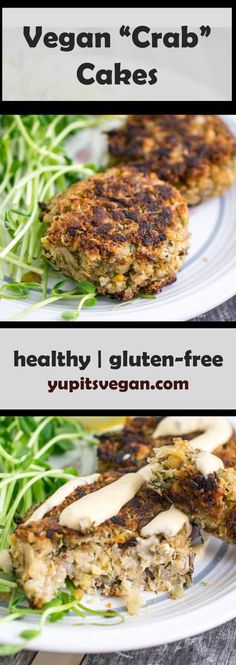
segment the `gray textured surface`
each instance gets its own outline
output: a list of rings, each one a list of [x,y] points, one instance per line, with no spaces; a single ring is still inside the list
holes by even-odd
[[[14,656],[2,657],[0,657],[0,665],[30,665],[35,656],[34,652],[27,651],[29,652],[24,651]]]
[[[184,640],[154,648],[136,651],[89,655],[83,659],[83,665],[173,665],[199,665],[203,663],[207,665],[236,665],[236,619],[198,636]],[[35,654],[31,653],[24,652],[14,657],[8,657],[0,658],[0,665],[30,665]],[[42,664],[43,662],[43,653],[42,655]]]
[[[234,297],[227,301],[223,304],[216,308],[200,316],[192,320],[194,321],[210,321],[217,322],[221,321],[226,322],[236,321],[236,295]]]
[[[87,656],[83,661],[83,665],[170,665],[199,665],[203,663],[207,665],[235,665],[236,661],[236,619],[218,628],[196,637],[155,648],[125,653],[118,653]]]

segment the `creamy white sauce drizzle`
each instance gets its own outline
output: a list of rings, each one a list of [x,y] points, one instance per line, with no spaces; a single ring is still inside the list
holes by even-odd
[[[94,492],[88,494],[64,509],[60,516],[60,523],[63,525],[73,529],[84,529],[88,527],[92,524],[96,526],[117,515],[123,506],[135,496],[145,481],[142,475],[138,472],[126,474],[114,482]]]
[[[148,464],[141,468],[140,468],[137,474],[143,478],[143,482],[150,482],[151,478],[152,480],[152,475],[156,465],[154,464]]]
[[[153,471],[153,465],[147,465],[136,472],[126,474],[117,480],[93,492],[82,497],[65,508],[60,515],[59,520],[62,525],[75,530],[83,530],[92,525],[97,526],[118,514],[123,506],[131,500],[141,488],[144,483],[150,481]],[[161,512],[142,529],[141,536],[151,536],[162,532],[167,538],[176,535],[185,523],[189,534],[191,531],[189,521],[187,516],[173,506],[168,510]],[[100,474],[92,474],[89,476],[73,479],[60,488],[48,499],[40,506],[36,509],[27,522],[37,521],[41,519],[51,510],[62,503],[77,487],[86,484],[91,484],[95,482]]]
[[[191,532],[191,528],[189,520],[187,516],[173,505],[169,509],[160,513],[146,525],[141,529],[141,535],[145,537],[151,536],[162,533],[167,538],[173,537],[181,530],[184,525],[186,525],[188,536]]]
[[[224,467],[223,461],[219,458],[211,453],[202,451],[197,456],[195,460],[196,467],[205,478],[210,474],[211,474],[218,471]]]
[[[126,474],[112,483],[96,491],[86,495],[64,509],[60,516],[60,523],[64,526],[76,530],[80,529],[83,530],[92,525],[97,526],[103,523],[107,520],[117,515],[123,506],[135,496],[144,483],[150,479],[152,472],[151,465],[147,465],[135,473]],[[160,513],[141,530],[141,536],[151,536],[162,532],[167,538],[176,535],[186,523],[188,535],[191,531],[190,523],[187,516],[181,511],[172,506],[169,510]]]
[[[40,520],[49,512],[54,508],[58,506],[78,487],[82,486],[86,484],[92,484],[99,478],[100,474],[95,473],[88,476],[76,477],[69,481],[63,485],[50,497],[41,505],[38,507],[26,522],[27,523]]]
[[[228,441],[232,435],[233,429],[230,423],[225,418],[218,416],[183,416],[181,417],[171,416],[165,418],[158,424],[153,436],[155,438],[166,436],[181,436],[196,431],[203,431],[204,433],[197,436],[192,439],[191,443],[196,449],[212,452],[214,449]]]
[[[13,570],[12,560],[10,554],[9,550],[5,549],[0,551],[0,570],[4,571],[3,572],[8,574],[12,572]]]

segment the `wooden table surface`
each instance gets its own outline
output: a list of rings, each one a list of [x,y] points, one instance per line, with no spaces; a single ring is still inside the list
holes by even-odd
[[[216,308],[192,320],[195,321],[209,321],[216,322],[220,321],[229,322],[233,321],[236,322],[236,295],[223,304]]]

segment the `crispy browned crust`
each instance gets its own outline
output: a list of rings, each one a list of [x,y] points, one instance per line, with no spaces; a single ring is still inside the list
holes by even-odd
[[[144,252],[143,247],[154,247],[164,239],[159,236],[176,223],[176,217],[169,207],[171,202],[179,204],[182,212],[186,210],[183,199],[177,195],[172,186],[162,182],[153,172],[147,175],[138,172],[131,166],[110,169],[105,173],[96,175],[75,184],[63,194],[52,199],[42,217],[44,222],[48,223],[57,222],[47,231],[52,243],[60,242],[62,234],[65,234],[65,244],[74,248],[82,248],[109,258],[115,255],[120,245],[127,242],[136,242],[139,251]]]
[[[109,539],[115,542],[125,542],[127,538],[130,539],[130,531],[133,531],[137,535],[143,526],[149,522],[160,510],[164,510],[167,505],[167,503],[163,497],[157,498],[157,494],[149,487],[145,485],[139,491],[134,498],[123,507],[118,515],[108,520],[96,528],[96,537],[100,537],[109,531]],[[70,495],[57,507],[52,510],[41,520],[37,522],[28,523],[24,523],[18,526],[15,532],[16,537],[22,539],[31,539],[33,533],[34,537],[54,539],[68,538],[77,543],[84,534],[62,526],[59,523],[59,516],[64,509],[78,499],[107,485],[119,478],[122,474],[115,471],[103,473],[94,484],[79,487]]]
[[[124,471],[131,471],[136,470],[144,465],[152,450],[156,445],[155,439],[144,435],[123,429],[120,431],[108,432],[99,436],[98,457],[98,467],[99,471],[103,471],[106,469],[121,469]]]
[[[156,172],[160,178],[171,183],[180,189],[190,205],[194,205],[205,199],[221,195],[236,179],[236,139],[221,119],[215,115],[167,115],[130,115],[120,129],[109,132],[109,149],[111,156],[115,163],[130,163],[142,170]]]
[[[122,429],[116,431],[106,432],[98,437],[99,442],[98,449],[98,467],[101,472],[110,469],[119,469],[127,471],[135,470],[142,467],[147,461],[152,454],[154,447],[173,444],[174,436],[168,436],[156,438],[152,437],[158,423],[164,417],[152,416],[144,416],[142,417],[128,417]],[[232,467],[236,468],[236,435],[235,431],[229,441],[214,450],[214,454],[220,457],[224,463],[225,467]],[[183,439],[190,441],[203,432],[195,431],[187,434],[183,434]]]
[[[153,479],[151,484],[164,498],[189,515],[191,519],[208,532],[228,541],[236,543],[236,469],[230,468],[222,469],[205,477],[197,469],[195,459],[198,451],[191,449],[188,442],[181,439],[174,439],[173,443],[155,450],[153,458]]]
[[[126,418],[124,427],[127,431],[131,431],[141,435],[151,436],[155,430],[158,424],[165,416],[131,416]]]
[[[61,195],[54,198],[43,208],[42,219],[48,226],[46,235],[42,240],[45,256],[67,275],[77,280],[86,278],[96,284],[98,291],[126,299],[130,298],[142,288],[151,293],[158,292],[163,285],[175,280],[176,274],[183,262],[188,246],[188,213],[185,201],[178,191],[170,185],[161,181],[154,172],[145,174],[129,166],[112,169],[77,183]]]
[[[141,416],[135,417],[131,416],[126,418],[124,425],[121,429],[103,433],[102,435],[98,436],[99,443],[97,452],[98,456],[98,469],[102,472],[108,469],[120,469],[126,471],[134,471],[143,466],[149,457],[154,446],[156,446],[156,440],[151,437],[154,432],[158,423],[162,418],[162,416]]]

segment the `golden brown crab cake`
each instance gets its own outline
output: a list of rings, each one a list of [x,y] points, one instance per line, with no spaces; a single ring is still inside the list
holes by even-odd
[[[186,199],[189,205],[195,205],[205,200],[220,196],[236,181],[236,139],[218,115],[162,115],[130,115],[120,128],[109,133],[109,151],[113,162],[132,164],[145,172],[154,171],[158,177],[171,183],[178,188]]]
[[[191,520],[207,532],[232,543],[236,544],[236,470],[231,467],[225,468],[222,459],[211,453],[194,449],[188,441],[181,439],[174,439],[172,444],[155,449],[151,462],[153,466],[151,485],[158,492],[158,501],[160,494],[189,516]]]
[[[106,596],[123,596],[129,612],[134,613],[139,609],[141,592],[145,590],[158,592],[166,591],[174,598],[181,596],[185,587],[191,582],[194,555],[190,545],[188,524],[183,523],[176,534],[166,538],[162,532],[150,537],[142,534],[142,530],[151,520],[170,506],[161,496],[158,500],[156,492],[145,484],[137,492],[134,497],[121,508],[118,513],[98,526],[92,526],[78,531],[61,524],[60,516],[64,510],[86,495],[92,493],[121,478],[119,473],[112,472],[105,474],[92,484],[79,487],[58,506],[47,513],[38,521],[32,520],[19,526],[11,537],[11,554],[15,571],[20,584],[23,588],[31,604],[35,607],[41,607],[53,598],[69,577],[80,591],[92,593],[99,589]]]
[[[188,227],[188,211],[184,198],[173,186],[160,180],[155,173],[143,173],[129,166],[117,167],[77,183],[61,195],[54,198],[47,204],[43,206],[42,219],[48,226],[42,242],[45,257],[67,276],[79,281],[85,279],[93,282],[99,294],[105,294],[125,300],[130,299],[141,291],[152,294],[160,291],[164,285],[173,282],[184,261],[189,242]]]
[[[111,469],[118,469],[126,471],[133,470],[140,468],[145,465],[152,454],[154,448],[173,444],[174,436],[172,435],[159,436],[154,438],[154,434],[157,426],[161,421],[165,420],[165,416],[142,416],[138,417],[127,417],[124,425],[121,429],[105,432],[98,437],[98,467],[100,471]],[[236,433],[233,431],[227,442],[215,448],[213,452],[223,460],[225,467],[232,467],[236,468]],[[192,440],[203,434],[203,430],[194,430],[191,432],[181,434],[182,438],[188,441]]]

